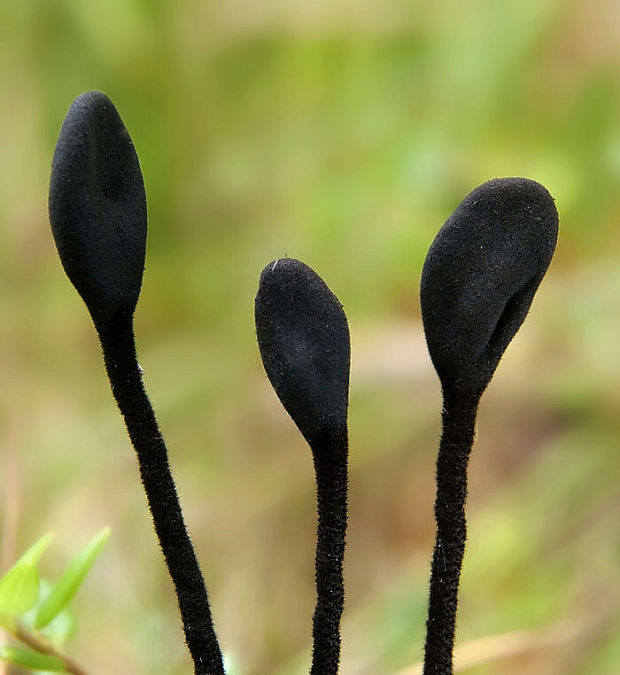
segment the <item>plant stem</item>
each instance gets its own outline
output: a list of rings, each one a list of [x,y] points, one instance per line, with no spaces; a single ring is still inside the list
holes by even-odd
[[[465,504],[467,495],[467,466],[474,439],[476,417],[479,397],[456,391],[444,390],[444,400],[442,414],[442,432],[436,470],[437,489],[435,507],[437,530],[431,570],[430,593],[425,650],[424,675],[451,675],[453,671],[453,654],[459,583],[466,538]]]
[[[21,624],[17,623],[15,631],[11,631],[11,635],[23,643],[42,654],[55,657],[63,661],[66,667],[66,671],[74,675],[88,675],[87,671],[85,670],[71,658],[55,649],[49,642],[43,640],[39,637],[27,631]]]
[[[166,446],[156,420],[154,412],[143,385],[141,372],[137,360],[131,316],[120,315],[99,334],[108,375],[114,396],[124,419],[138,459],[140,474],[146,494],[154,525],[177,596],[187,644],[194,663],[195,675],[224,675],[222,656],[214,628],[205,583],[183,517],[173,477],[171,473]]]
[[[313,653],[311,675],[335,675],[338,671],[341,645],[340,624],[344,603],[343,563],[347,520],[347,474],[348,436],[346,427],[322,435],[312,446],[317,485],[317,500],[318,520],[316,557],[315,561],[317,601],[313,619]]]

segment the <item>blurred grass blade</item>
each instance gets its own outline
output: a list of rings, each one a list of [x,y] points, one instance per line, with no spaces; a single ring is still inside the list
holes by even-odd
[[[0,647],[0,659],[32,670],[39,671],[66,672],[66,665],[62,659],[19,647],[5,646]]]
[[[48,533],[42,537],[22,555],[19,559],[0,580],[0,614],[11,615],[19,615],[34,606],[38,600],[39,594],[39,576],[37,565],[42,554],[52,541],[54,534]]]
[[[43,601],[38,610],[34,625],[37,630],[50,623],[67,605],[76,593],[101,550],[110,536],[110,528],[106,527],[93,538],[72,561],[67,569],[52,589],[47,598]]]

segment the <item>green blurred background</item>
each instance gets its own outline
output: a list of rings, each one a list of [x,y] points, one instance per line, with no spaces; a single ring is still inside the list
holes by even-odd
[[[152,530],[131,449],[105,379],[96,337],[84,306],[62,272],[49,231],[46,209],[50,162],[57,134],[71,100],[87,89],[102,89],[114,100],[135,142],[144,171],[150,215],[147,263],[136,331],[146,382],[168,442],[185,513],[205,571],[220,641],[241,675],[307,673],[313,604],[314,490],[310,453],[273,395],[262,371],[253,333],[253,301],[261,268],[286,253],[312,265],[345,304],[352,331],[350,524],[346,565],[347,602],[343,630],[343,675],[410,675],[422,652],[429,562],[433,541],[434,461],[439,433],[440,391],[424,345],[417,298],[421,264],[435,232],[468,191],[493,176],[523,175],[544,183],[557,200],[562,227],[557,253],[526,322],[483,399],[470,473],[469,532],[458,627],[462,671],[471,675],[540,673],[616,675],[620,670],[620,364],[617,345],[620,332],[620,4],[615,0],[492,0],[287,2],[120,0],[0,0],[0,296],[5,317],[0,331],[2,451],[0,485],[3,569],[40,534],[52,528],[58,535],[42,566],[53,578],[75,550],[108,523],[113,536],[74,605],[80,626],[70,650],[92,673],[186,675],[190,670],[172,592]]]

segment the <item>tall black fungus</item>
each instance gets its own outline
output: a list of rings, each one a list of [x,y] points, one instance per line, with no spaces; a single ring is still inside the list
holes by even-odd
[[[187,644],[194,662],[196,675],[224,675],[222,657],[214,629],[205,584],[183,518],[168,460],[167,450],[144,386],[136,355],[133,327],[133,315],[139,296],[145,259],[147,222],[146,197],[138,158],[129,134],[113,104],[103,93],[94,91],[80,95],[72,104],[62,127],[54,155],[50,187],[49,212],[52,231],[64,269],[86,304],[98,333],[113,394],[121,411],[138,458],[140,473],[159,540],[178,598]]]
[[[424,666],[424,675],[450,675],[453,671],[452,660],[460,574],[466,538],[465,504],[467,493],[467,467],[473,441],[479,400],[490,381],[506,348],[525,319],[535,293],[551,261],[558,237],[558,217],[553,198],[538,182],[522,178],[494,179],[478,187],[467,196],[443,225],[429,249],[423,268],[420,293],[422,316],[429,353],[441,382],[443,395],[442,434],[437,462],[437,489],[435,507],[437,532],[432,564]]]
[[[312,675],[335,675],[338,670],[340,654],[340,623],[344,602],[343,563],[347,517],[348,432],[347,427],[350,351],[349,330],[345,314],[338,300],[325,283],[310,267],[297,260],[285,258],[271,263],[263,269],[255,305],[255,316],[258,344],[266,373],[280,400],[310,446],[313,456],[317,485],[318,531],[315,563],[317,599],[313,622],[313,640]]]

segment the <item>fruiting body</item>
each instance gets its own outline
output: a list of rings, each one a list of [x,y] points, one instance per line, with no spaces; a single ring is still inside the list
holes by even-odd
[[[187,644],[194,663],[195,675],[224,675],[222,656],[213,625],[205,584],[184,521],[168,458],[167,449],[142,381],[142,373],[137,361],[133,327],[133,316],[140,292],[145,259],[147,224],[146,196],[138,158],[129,134],[113,104],[103,93],[94,91],[80,95],[72,104],[62,127],[54,155],[50,185],[49,210],[52,231],[65,272],[85,302],[98,332],[109,382],[138,458],[141,479],[145,490],[154,525],[177,596]]]
[[[480,398],[489,383],[506,348],[525,319],[535,293],[551,261],[558,235],[558,216],[553,199],[544,187],[523,177],[490,180],[468,194],[441,228],[430,248],[423,268],[420,293],[422,316],[429,353],[441,382],[443,395],[442,433],[437,460],[435,514],[437,529],[431,572],[424,669],[424,675],[451,675],[460,575],[466,540],[467,467],[474,440],[476,417]]]
[[[285,258],[269,263],[262,272],[255,307],[256,331],[263,364],[273,387],[285,408],[309,443],[322,433],[347,426],[350,345],[348,324],[341,304],[322,279],[308,266],[297,260]]]
[[[350,355],[350,342],[348,324],[341,304],[322,279],[308,266],[297,260],[285,258],[272,262],[263,269],[255,304],[255,315],[258,343],[265,370],[281,402],[307,441],[312,451],[317,487],[317,504],[318,518],[315,574],[317,600],[313,621],[313,649],[311,675],[334,675],[338,672],[340,653],[340,622],[344,604],[343,562],[347,521],[348,451],[348,432],[347,425]]]
[[[72,104],[62,125],[53,158],[49,198],[49,212],[53,235],[65,272],[85,302],[98,330],[103,329],[118,311],[132,315],[139,297],[145,260],[147,229],[146,196],[139,161],[131,138],[112,102],[102,92],[92,91],[80,95]]]
[[[553,199],[546,189],[537,182],[523,178],[504,178],[488,181],[468,194],[439,231],[428,252],[422,272],[420,294],[423,323],[429,352],[443,386],[480,395],[488,384],[506,348],[524,320],[536,291],[551,261],[558,237],[558,216]]]

